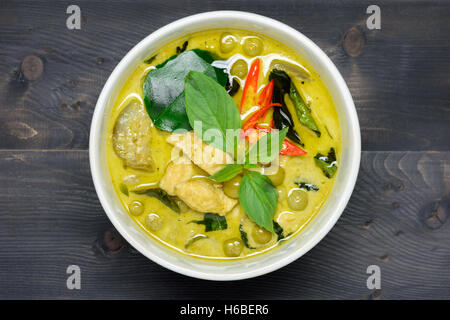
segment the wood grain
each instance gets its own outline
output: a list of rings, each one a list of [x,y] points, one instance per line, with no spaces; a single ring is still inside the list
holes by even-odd
[[[136,299],[230,298],[277,299],[391,299],[450,298],[450,224],[447,218],[450,212],[450,152],[364,152],[357,184],[353,195],[343,215],[325,239],[305,256],[279,271],[254,279],[226,283],[202,281],[182,276],[158,266],[133,249],[115,232],[97,200],[89,172],[88,155],[87,151],[0,151],[0,299],[28,298],[89,299],[111,298]],[[66,290],[66,267],[71,264],[78,264],[82,271],[82,290]],[[366,287],[366,268],[373,264],[380,265],[382,276],[382,290],[373,292]],[[426,223],[436,206],[441,210],[439,225]]]
[[[290,1],[230,0],[225,2],[217,0],[153,0],[149,1],[78,1],[83,17],[81,30],[68,30],[65,25],[67,3],[58,1],[2,1],[0,7],[0,148],[23,149],[87,148],[90,122],[97,98],[107,78],[115,66],[130,48],[147,35],[166,24],[187,15],[210,10],[227,9],[255,12],[277,19],[301,31],[319,45],[331,58],[345,78],[355,101],[361,124],[363,149],[375,151],[402,150],[449,151],[450,130],[448,124],[450,120],[450,60],[448,53],[450,46],[450,3],[446,1],[435,1],[431,4],[420,1],[378,1],[382,14],[382,29],[371,31],[364,26],[368,16],[365,12],[371,1]],[[365,45],[355,57],[348,55],[342,45],[343,35],[353,28],[360,30],[365,38]],[[33,61],[44,68],[38,76],[30,73],[22,67],[30,56],[37,57]]]
[[[198,298],[263,299],[450,299],[450,227],[448,219],[450,212],[450,57],[450,2],[442,0],[431,3],[420,1],[376,1],[381,9],[381,30],[368,30],[365,26],[367,8],[371,1],[342,0],[338,1],[201,0],[77,1],[82,13],[82,30],[66,29],[66,1],[36,1],[1,1],[0,9],[0,299],[28,298],[87,299],[114,298],[194,299]],[[220,9],[251,11],[277,19],[304,33],[322,48],[337,66],[348,84],[356,105],[361,125],[363,152],[360,172],[354,194],[340,220],[324,240],[305,256],[281,270],[262,277],[236,282],[209,282],[184,277],[154,264],[128,245],[112,226],[101,208],[91,181],[87,152],[90,122],[97,98],[108,76],[127,51],[143,38],[163,25],[191,14]],[[66,289],[66,267],[71,264],[80,265],[82,272],[82,290]],[[373,264],[379,265],[382,273],[382,290],[369,291],[366,286],[366,268]]]

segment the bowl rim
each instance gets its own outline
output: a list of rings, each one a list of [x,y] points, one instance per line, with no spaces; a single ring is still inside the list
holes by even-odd
[[[199,13],[185,17],[170,23],[158,29],[146,37],[133,47],[122,59],[114,69],[105,84],[100,94],[95,107],[91,124],[89,143],[89,157],[91,172],[96,192],[103,208],[113,225],[126,240],[130,244],[143,255],[160,265],[175,272],[188,276],[201,279],[225,281],[245,279],[259,276],[276,270],[285,266],[301,257],[319,243],[332,228],[343,212],[353,191],[359,171],[361,152],[361,145],[360,128],[355,106],[349,90],[339,71],[327,55],[311,40],[295,29],[277,20],[257,14],[243,11],[222,10]],[[352,150],[349,161],[351,170],[348,174],[347,183],[334,209],[323,226],[302,246],[274,262],[254,269],[232,274],[225,274],[201,271],[172,263],[153,253],[135,239],[131,232],[114,216],[112,204],[108,202],[106,192],[102,187],[101,166],[99,156],[100,129],[104,111],[115,84],[120,75],[126,72],[133,60],[153,42],[168,35],[176,30],[195,24],[209,21],[215,18],[224,18],[240,20],[258,25],[277,29],[280,33],[288,34],[292,37],[297,39],[311,51],[314,57],[322,63],[335,81],[337,89],[341,94],[349,121],[352,125],[349,129],[349,135],[353,141]],[[268,252],[263,255],[272,253]]]

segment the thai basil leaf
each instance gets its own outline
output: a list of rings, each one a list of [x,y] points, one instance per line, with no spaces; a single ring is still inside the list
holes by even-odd
[[[255,249],[255,247],[250,246],[248,239],[247,233],[243,230],[243,228],[242,224],[240,224],[239,229],[241,236],[241,238],[245,246],[250,249]]]
[[[228,81],[228,77],[224,70],[211,66],[210,61],[211,55],[205,51],[196,49],[187,51],[173,56],[157,66],[147,74],[143,87],[144,101],[146,109],[155,126],[163,130],[172,131],[181,128],[191,130],[188,119],[184,111],[184,100],[182,94],[184,90],[184,80],[186,75],[192,70],[198,71],[203,73],[225,86]],[[163,112],[168,108],[168,112]]]
[[[184,90],[184,79],[191,69],[209,73],[210,76],[214,74],[211,66],[192,51],[188,51],[169,59],[165,62],[149,72],[143,85],[144,101],[148,112],[151,118],[154,122],[159,116]]]
[[[334,148],[331,148],[327,156],[325,156],[320,153],[317,154],[314,158],[316,165],[322,170],[326,177],[331,178],[333,177],[336,172],[338,167],[337,165],[337,161],[336,157],[335,150]]]
[[[201,132],[194,132],[207,143],[219,149],[233,153],[237,146],[235,134],[227,134],[227,130],[231,130],[231,132],[239,132],[241,126],[241,122],[239,112],[233,100],[228,94],[224,88],[211,78],[200,72],[192,71],[186,76],[185,83],[185,98],[186,112],[191,126],[198,131],[198,126],[193,125],[196,122],[201,122]],[[210,141],[206,141],[204,133],[206,132],[210,135],[214,133]]]
[[[246,213],[255,223],[269,231],[274,232],[272,221],[276,211],[277,206],[278,194],[270,179],[266,176],[254,171],[246,171],[243,177],[239,191],[239,199],[242,207]]]
[[[210,213],[206,213],[204,216],[203,220],[195,220],[191,221],[192,223],[201,224],[205,225],[205,232],[215,231],[219,230],[223,230],[227,229],[228,225],[227,224],[226,218],[217,214]]]
[[[282,227],[275,221],[273,221],[273,227],[274,231],[277,235],[277,240],[279,241],[285,238],[284,231]]]
[[[289,95],[295,107],[299,121],[304,125],[313,131],[319,138],[321,135],[321,133],[317,126],[316,122],[314,120],[308,107],[300,94],[292,81],[290,87]]]
[[[219,67],[217,67],[213,66],[214,69],[216,73],[216,79],[218,83],[225,87],[229,84],[228,74],[227,74],[226,70]],[[199,49],[194,49],[191,51],[193,51],[200,57],[208,63],[211,64],[216,60],[219,58],[214,56],[208,51],[207,51]]]
[[[214,174],[209,177],[209,178],[218,182],[223,182],[229,180],[233,178],[242,172],[244,168],[244,166],[240,164],[236,164],[232,163],[234,164],[229,164]]]
[[[165,66],[169,61],[173,60],[178,57],[179,54],[174,54],[174,55],[170,57],[163,62],[155,66],[157,67],[154,68],[159,69]]]
[[[299,186],[299,188],[304,189],[308,191],[318,191],[319,189],[319,187],[313,184],[304,182],[293,182]]]
[[[211,53],[207,51],[199,49],[191,49],[193,50],[188,50],[194,52],[201,58],[209,64],[212,64],[215,60]],[[167,59],[167,60],[156,66],[156,68],[160,68],[162,67],[170,61],[178,57],[179,55],[179,53],[177,53]],[[222,69],[218,68],[215,69],[221,70],[224,71]]]
[[[154,125],[158,128],[162,130],[170,132],[179,129],[184,129],[190,131],[192,129],[188,121],[184,101],[186,96],[183,91],[174,101],[174,102],[167,107],[154,121]]]
[[[179,197],[167,195],[167,192],[159,188],[153,188],[146,190],[134,191],[135,193],[148,195],[147,196],[156,198],[172,210],[177,213],[180,213],[180,209],[176,201]]]

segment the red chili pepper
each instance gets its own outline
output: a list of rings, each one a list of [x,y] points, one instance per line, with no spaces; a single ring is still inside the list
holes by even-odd
[[[265,131],[270,132],[273,126],[270,126],[268,127],[257,124],[256,123],[255,128],[261,130],[267,130]]]
[[[264,113],[258,122],[258,124],[260,124],[267,127],[273,128],[273,109],[269,109]]]
[[[271,80],[264,89],[260,96],[259,101],[260,106],[264,107],[265,106],[271,103],[272,99],[274,84],[273,80]],[[270,112],[270,109],[263,114],[259,123],[265,123],[267,127],[273,127],[271,124],[273,120],[272,112]]]
[[[281,104],[277,103],[273,103],[263,107],[254,113],[248,120],[243,127],[243,130],[246,131],[246,130],[254,127],[259,119],[271,108],[275,106],[281,106]]]
[[[256,100],[258,81],[260,70],[260,59],[255,59],[251,65],[249,72],[245,81],[245,84],[241,101],[240,110],[241,114],[251,107],[256,105]],[[244,107],[245,104],[245,109]]]
[[[293,156],[304,155],[308,153],[302,149],[291,142],[288,140],[286,139],[283,141],[282,148],[280,151],[280,155],[288,155]]]
[[[273,127],[273,118],[268,122],[266,118],[270,109],[275,106],[282,106],[278,103],[271,103],[274,85],[272,80],[264,88],[261,92],[258,102],[261,108],[252,115],[243,126],[242,131],[242,137],[246,137],[251,144],[256,143],[261,137],[270,132]],[[252,99],[250,107],[254,105],[256,94],[260,63],[258,59],[252,63],[248,77],[247,77],[241,102],[241,114],[243,110],[244,103],[248,102],[248,97],[250,94]],[[308,153],[285,138],[282,145],[282,149],[280,151],[280,155],[298,156],[307,154]],[[269,123],[269,127],[265,127],[257,124],[261,117],[265,123]]]
[[[251,128],[247,130],[244,133],[245,138],[252,144],[256,143],[258,140],[271,131],[270,129],[264,128]]]
[[[260,106],[264,106],[270,104],[272,97],[274,85],[273,80],[271,80],[264,88],[261,93],[259,99],[258,103]]]

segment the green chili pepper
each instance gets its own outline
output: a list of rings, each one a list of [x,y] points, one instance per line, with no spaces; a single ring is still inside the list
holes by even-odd
[[[304,125],[316,133],[317,136],[320,137],[321,133],[317,126],[316,122],[314,120],[308,107],[295,86],[293,82],[291,82],[289,95],[295,107],[299,121]]]

